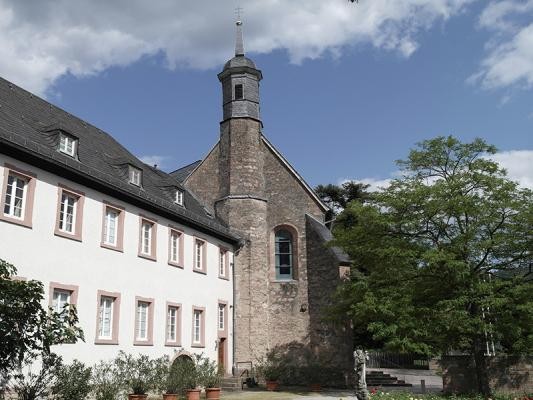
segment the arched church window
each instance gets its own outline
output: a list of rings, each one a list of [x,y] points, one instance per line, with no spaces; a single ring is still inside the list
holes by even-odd
[[[284,229],[276,230],[275,237],[275,257],[276,279],[281,280],[288,280],[293,279],[294,266],[293,263],[293,239],[291,233]]]

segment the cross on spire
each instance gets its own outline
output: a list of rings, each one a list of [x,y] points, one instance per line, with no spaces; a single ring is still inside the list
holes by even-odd
[[[241,14],[243,10],[241,7],[236,7],[235,12],[237,17],[236,26],[236,39],[235,52],[235,56],[244,56],[244,51],[243,36],[242,27]]]

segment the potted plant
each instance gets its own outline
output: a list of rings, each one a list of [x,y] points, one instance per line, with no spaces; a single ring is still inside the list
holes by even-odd
[[[220,376],[219,370],[216,363],[212,361],[207,357],[200,355],[197,360],[197,367],[200,379],[200,384],[205,387],[206,399],[216,400],[220,399]]]
[[[187,383],[190,373],[190,366],[186,364],[193,364],[192,360],[179,357],[170,365],[167,356],[158,359],[159,383],[159,388],[163,393],[162,395],[164,400],[178,400],[180,395],[182,395],[187,387]]]
[[[91,385],[93,389],[93,393],[95,400],[118,400],[121,391],[122,383],[116,369],[116,364],[111,361],[100,361],[99,363],[94,365],[92,370]]]
[[[118,373],[124,386],[125,390],[129,391],[128,396],[128,400],[143,400],[147,399],[147,395],[150,390],[156,389],[157,385],[158,373],[157,364],[155,360],[151,359],[146,355],[140,355],[135,358],[131,354],[127,354],[123,351],[120,351],[115,361]]]
[[[278,389],[280,376],[281,376],[281,367],[279,361],[272,356],[268,354],[267,358],[262,359],[258,364],[257,370],[259,375],[265,379],[266,385],[267,390],[274,391]]]
[[[322,388],[323,376],[323,367],[318,363],[311,363],[303,368],[303,373],[305,380],[309,386],[311,391],[316,392],[320,392]]]
[[[182,377],[183,387],[185,391],[187,400],[199,400],[201,391],[199,388],[199,374],[196,363],[192,360],[184,359],[181,361],[181,365],[178,371]],[[199,356],[196,356],[196,360],[198,360]]]

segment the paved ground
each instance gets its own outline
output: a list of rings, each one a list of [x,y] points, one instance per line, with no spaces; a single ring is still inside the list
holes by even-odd
[[[354,393],[338,391],[326,391],[319,393],[279,392],[248,391],[247,391],[234,393],[225,393],[222,397],[223,400],[341,400],[351,400],[355,399]]]

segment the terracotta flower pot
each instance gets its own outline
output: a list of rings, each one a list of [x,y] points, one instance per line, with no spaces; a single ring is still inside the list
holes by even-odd
[[[206,399],[219,400],[220,398],[221,389],[219,388],[207,388],[205,389],[206,393]]]
[[[128,399],[131,400],[146,400],[148,395],[146,394],[128,394]]]
[[[321,386],[322,385],[314,383],[316,384],[310,384],[310,390],[313,392],[321,392]]]
[[[163,394],[163,400],[178,400],[178,394]]]
[[[200,389],[188,389],[186,392],[186,399],[189,400],[199,400],[201,391]]]
[[[268,391],[273,391],[277,390],[279,385],[278,381],[273,381],[267,380],[266,383],[266,387]]]

